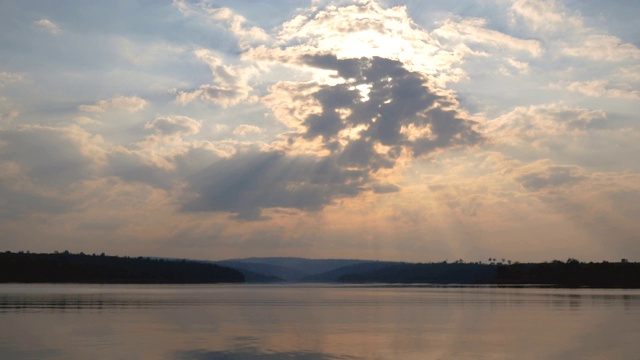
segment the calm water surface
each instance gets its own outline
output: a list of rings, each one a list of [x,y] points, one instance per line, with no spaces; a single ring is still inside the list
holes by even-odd
[[[638,359],[640,355],[640,290],[631,290],[465,287],[290,285],[199,285],[195,286],[119,285],[6,285],[0,285],[0,359],[519,359]]]

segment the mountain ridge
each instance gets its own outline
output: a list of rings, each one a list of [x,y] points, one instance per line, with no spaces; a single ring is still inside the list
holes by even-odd
[[[386,265],[399,264],[399,262],[380,261],[374,260],[342,259],[313,259],[297,257],[251,257],[249,258],[230,259],[217,261],[213,263],[220,265],[230,267],[242,272],[252,272],[279,278],[285,281],[294,282],[329,282],[336,281],[339,275],[343,275],[350,272],[351,269],[362,271],[370,271]]]

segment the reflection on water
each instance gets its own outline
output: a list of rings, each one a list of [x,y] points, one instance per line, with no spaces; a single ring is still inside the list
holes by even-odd
[[[225,351],[200,351],[196,350],[179,353],[176,354],[176,359],[205,360],[242,360],[247,359],[270,360],[290,359],[313,360],[336,360],[359,359],[358,357],[350,356],[337,356],[319,353],[304,351],[278,352],[261,351],[256,348],[254,349],[248,349],[237,351],[233,350]]]
[[[471,287],[286,285],[30,285],[0,284],[0,359],[115,359],[408,359],[471,358],[476,359],[601,358],[634,359],[640,351],[640,290]]]
[[[238,337],[234,339],[237,343],[228,350],[213,351],[205,350],[198,350],[178,351],[172,355],[175,359],[204,360],[211,360],[215,359],[224,360],[256,359],[261,360],[295,359],[308,360],[337,360],[360,359],[357,357],[346,355],[340,356],[300,350],[298,351],[283,351],[263,350],[260,346],[260,339],[248,336],[246,337]]]

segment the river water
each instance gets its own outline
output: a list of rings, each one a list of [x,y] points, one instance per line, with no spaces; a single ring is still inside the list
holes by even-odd
[[[291,285],[40,285],[0,284],[0,359],[333,359],[638,359],[640,355],[640,290],[469,287],[311,285],[307,284]]]

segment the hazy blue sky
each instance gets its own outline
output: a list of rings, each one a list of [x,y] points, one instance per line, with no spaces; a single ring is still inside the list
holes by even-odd
[[[0,250],[96,252],[209,259],[252,256],[285,256],[357,258],[418,261],[501,258],[523,261],[575,258],[586,260],[640,258],[640,1],[504,0],[451,1],[300,1],[286,0],[228,1],[4,1],[0,2]]]

